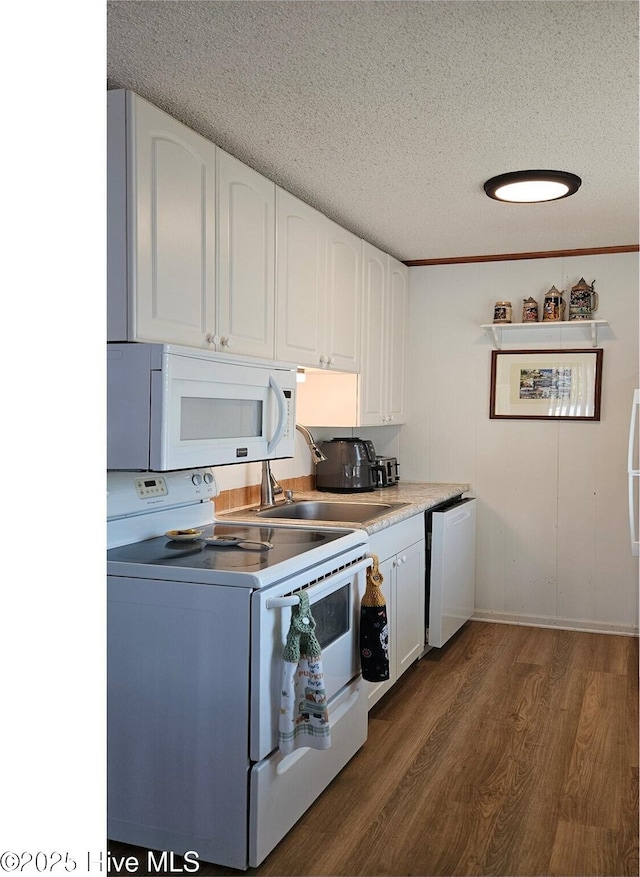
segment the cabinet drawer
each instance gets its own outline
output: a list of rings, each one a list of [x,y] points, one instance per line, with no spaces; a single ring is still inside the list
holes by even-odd
[[[395,554],[399,550],[425,538],[425,530],[424,513],[421,512],[388,528],[370,535],[369,540],[371,552],[377,555],[380,561]]]

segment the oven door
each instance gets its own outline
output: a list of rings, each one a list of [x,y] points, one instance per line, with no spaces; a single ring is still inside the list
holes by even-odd
[[[251,706],[250,757],[251,761],[260,761],[278,747],[278,720],[280,708],[284,649],[291,618],[291,603],[297,599],[290,594],[285,584],[254,592],[252,600]],[[309,597],[311,612],[316,623],[315,632],[321,646],[323,670],[327,700],[331,701],[360,671],[358,644],[359,614],[359,593],[365,590],[364,578],[366,569],[371,563],[371,559],[366,559],[332,574],[305,589]]]

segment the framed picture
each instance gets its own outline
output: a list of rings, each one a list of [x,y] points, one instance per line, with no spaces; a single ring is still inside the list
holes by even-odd
[[[490,418],[600,421],[601,382],[603,350],[599,349],[492,351],[491,372]]]

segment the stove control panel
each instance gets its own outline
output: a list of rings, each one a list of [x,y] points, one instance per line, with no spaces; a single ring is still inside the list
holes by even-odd
[[[160,475],[154,475],[135,479],[135,485],[139,498],[144,499],[153,496],[166,496],[168,492],[164,476]]]
[[[107,472],[107,516],[110,520],[131,515],[137,515],[146,512],[184,507],[212,499],[218,495],[219,489],[213,472],[209,467],[200,469],[171,471],[161,473],[153,472],[111,471]]]

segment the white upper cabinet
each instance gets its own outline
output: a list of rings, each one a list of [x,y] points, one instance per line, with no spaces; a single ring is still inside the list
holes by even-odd
[[[408,275],[407,268],[379,251],[132,92],[115,89],[108,92],[108,340],[164,342],[295,363],[308,368],[353,377],[363,371],[358,415],[348,414],[355,426],[401,422]]]
[[[218,315],[216,349],[258,357],[271,358],[275,357],[275,184],[222,150],[217,149],[217,262],[218,266],[217,287]]]
[[[278,359],[295,362],[300,366],[355,372],[359,367],[359,346],[361,294],[361,240],[286,191],[277,189],[277,246],[276,295],[278,304],[276,322],[276,353]]]
[[[208,346],[207,335],[215,333],[215,146],[180,123],[131,92],[120,90],[108,93],[108,341],[164,341],[195,346]]]
[[[326,355],[323,350],[326,313],[326,259],[327,237],[326,218],[317,211],[279,187],[276,196],[277,259],[276,274],[276,294],[278,304],[276,322],[276,355],[279,360],[295,362],[300,366],[321,367],[321,357]]]
[[[405,421],[404,396],[406,369],[405,343],[408,317],[409,274],[407,266],[363,241],[361,324],[361,366],[359,374],[351,374],[344,368],[339,372],[320,371],[307,373],[306,382],[298,386],[297,407],[299,420],[309,426],[357,427],[401,424]]]
[[[363,300],[362,323],[362,362],[363,366],[359,388],[360,404],[359,419],[362,425],[374,424],[379,425],[385,422],[388,375],[386,371],[385,354],[387,343],[387,322],[388,284],[387,255],[366,242],[363,251]]]
[[[360,405],[358,425],[366,426],[404,423],[405,346],[408,302],[408,267],[365,242],[364,248],[363,321],[363,335],[362,339],[363,357],[359,391]]]
[[[405,419],[406,353],[406,342],[408,327],[409,281],[409,270],[406,265],[387,255],[389,281],[387,315],[388,315],[387,344],[385,356],[387,375],[385,415],[387,423],[404,423]]]
[[[358,372],[360,367],[361,295],[362,240],[333,222],[327,220],[328,231],[327,248],[327,291],[328,311],[325,330],[325,355],[329,361],[320,364],[337,370],[349,372]]]

